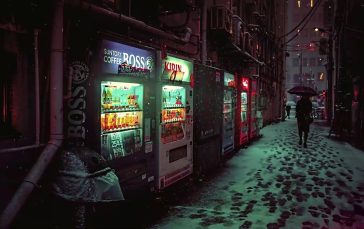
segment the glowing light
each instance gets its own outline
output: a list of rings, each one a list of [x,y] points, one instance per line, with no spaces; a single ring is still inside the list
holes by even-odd
[[[247,78],[242,78],[242,86],[243,90],[249,90],[249,79]]]
[[[301,1],[299,0],[297,2],[298,7],[300,8],[301,6]]]
[[[314,2],[313,4],[313,0],[310,0],[310,6],[312,9]]]
[[[319,78],[320,80],[324,80],[324,73],[320,73]]]
[[[107,82],[102,82],[103,85],[116,88],[125,90],[129,90],[132,87],[141,86],[141,84],[133,83],[116,82],[106,81]]]
[[[180,86],[175,86],[165,85],[167,86],[163,86],[163,90],[167,91],[171,91],[176,90],[184,88]]]

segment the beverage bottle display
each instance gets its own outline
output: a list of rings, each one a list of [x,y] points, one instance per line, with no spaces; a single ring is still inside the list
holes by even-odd
[[[140,116],[136,115],[135,120],[135,125],[137,125],[138,127],[139,123],[139,117]]]
[[[108,109],[111,109],[112,103],[112,92],[110,88],[108,87],[107,86],[106,97],[107,99],[106,100],[108,105],[107,106]]]
[[[130,124],[129,120],[129,116],[128,112],[125,116],[125,127],[129,127],[129,122]]]
[[[106,130],[106,119],[104,114],[102,114],[101,117],[101,127],[102,131]]]
[[[102,105],[105,110],[107,107],[107,96],[106,91],[104,86],[102,94]]]

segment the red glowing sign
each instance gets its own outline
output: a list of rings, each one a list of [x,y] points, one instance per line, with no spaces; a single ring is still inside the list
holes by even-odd
[[[242,89],[248,91],[249,89],[249,79],[247,78],[242,78]]]

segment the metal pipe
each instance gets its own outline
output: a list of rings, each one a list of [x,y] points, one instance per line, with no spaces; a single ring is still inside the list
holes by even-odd
[[[40,143],[40,98],[39,93],[40,95],[39,80],[39,52],[38,47],[39,43],[38,39],[39,31],[40,30],[36,29],[34,31],[34,49],[35,77],[35,108],[36,112],[35,117],[35,129],[36,133],[35,138],[35,145],[39,145]]]
[[[239,47],[234,44],[232,44],[236,49],[244,55],[246,56],[258,64],[262,66],[266,64],[265,63],[260,61],[254,57],[249,54],[248,52],[244,51],[242,51]]]
[[[202,36],[201,45],[201,58],[202,64],[206,65],[207,55],[207,35],[206,37],[207,31],[206,33],[207,25],[207,0],[203,0],[202,11],[202,15],[201,32],[201,38]]]
[[[44,144],[32,144],[34,145],[30,145],[21,147],[17,147],[11,148],[1,149],[0,152],[1,153],[13,152],[25,150],[32,149],[44,146]]]
[[[63,61],[63,20],[64,0],[56,0],[54,8],[51,53],[51,77],[50,81],[51,87],[50,96],[51,100],[50,102],[51,106],[50,113],[50,139],[47,145],[39,157],[37,161],[23,181],[0,217],[0,227],[5,229],[10,227],[13,220],[31,193],[51,160],[63,142]]]
[[[91,13],[98,14],[107,17],[112,18],[115,20],[126,23],[128,25],[144,31],[158,36],[166,39],[174,41],[180,43],[187,43],[189,38],[189,36],[185,36],[184,38],[181,38],[177,36],[158,29],[154,27],[148,25],[143,22],[127,16],[113,12],[111,11],[90,3],[86,2],[82,0],[66,0],[66,4],[72,7],[78,8],[86,12]],[[188,30],[187,33],[189,32]]]

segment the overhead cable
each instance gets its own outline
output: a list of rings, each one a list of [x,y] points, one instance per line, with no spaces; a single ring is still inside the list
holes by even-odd
[[[291,30],[285,34],[279,37],[279,39],[280,39],[287,36],[295,31],[296,31],[296,30],[309,16],[313,16],[311,15],[315,13],[313,11],[317,9],[320,4],[322,0],[318,0],[310,10],[300,22]]]

